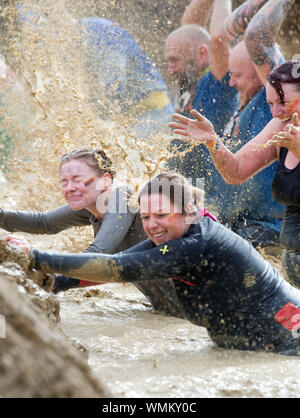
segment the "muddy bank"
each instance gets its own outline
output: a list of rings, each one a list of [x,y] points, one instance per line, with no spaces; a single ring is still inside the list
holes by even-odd
[[[87,363],[86,356],[77,348],[70,341],[63,333],[60,324],[59,303],[56,298],[44,290],[38,283],[43,282],[43,286],[47,289],[49,285],[49,279],[31,273],[28,259],[20,252],[7,246],[0,242],[0,311],[1,315],[0,350],[0,397],[10,398],[65,397],[71,398],[80,397],[88,398],[109,396],[109,392],[92,373]]]
[[[45,291],[30,278],[30,264],[22,252],[8,251],[6,247],[0,253],[5,261],[0,266],[0,311],[6,318],[6,339],[0,339],[0,396],[7,397],[93,397],[111,396],[123,398],[142,397],[164,398],[233,397],[300,397],[299,359],[268,353],[218,349],[212,343],[205,329],[178,318],[167,317],[154,312],[145,297],[131,284],[109,284],[83,289],[73,289],[54,297]],[[61,240],[54,237],[32,237],[32,242],[44,249],[59,247]],[[278,266],[277,253],[270,251],[264,255]],[[47,287],[49,278],[38,277],[38,282]]]

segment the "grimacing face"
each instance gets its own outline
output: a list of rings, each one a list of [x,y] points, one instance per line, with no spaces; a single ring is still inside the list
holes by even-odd
[[[101,192],[99,185],[100,177],[98,177],[94,170],[83,160],[78,159],[74,159],[63,164],[60,171],[60,177],[61,191],[66,201],[73,210],[79,210],[85,208],[87,209],[96,207],[97,198]]]

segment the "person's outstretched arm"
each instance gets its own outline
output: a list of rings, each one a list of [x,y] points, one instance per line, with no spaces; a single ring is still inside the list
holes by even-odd
[[[185,142],[197,142],[204,143],[208,148],[213,159],[215,166],[227,183],[236,185],[242,183],[278,159],[278,146],[291,146],[282,138],[277,138],[275,144],[272,137],[279,131],[281,124],[280,120],[276,119],[272,119],[260,133],[234,154],[228,150],[216,133],[211,122],[194,109],[191,112],[195,119],[191,119],[178,114],[173,115],[174,122],[169,124],[175,134],[183,135],[186,139]],[[294,118],[293,124],[299,126],[298,116]],[[296,140],[297,132],[296,128],[294,135]],[[293,144],[291,139],[290,144]]]
[[[224,21],[230,16],[232,11],[232,7],[231,0],[215,0],[213,5],[211,18],[210,22],[209,31],[211,36],[210,47],[210,69],[212,73],[217,80],[221,80],[225,76],[229,70],[230,45],[225,35],[224,25]]]
[[[11,232],[25,232],[35,234],[56,234],[64,230],[73,226],[82,226],[90,224],[87,210],[74,211],[67,205],[46,212],[30,211],[13,211],[0,209],[0,227]]]
[[[286,14],[290,7],[294,4],[295,0],[269,0],[250,21],[245,34],[245,40],[248,51],[263,84],[265,85],[269,74],[274,68],[284,62],[284,58],[279,47],[276,43],[276,39],[278,35]]]
[[[242,40],[248,25],[253,17],[268,0],[248,0],[234,10],[225,23],[225,34],[229,42],[233,45]]]
[[[215,0],[192,0],[185,9],[181,19],[181,26],[189,24],[197,24],[204,27],[207,25],[209,13],[213,2]]]
[[[211,37],[210,46],[210,69],[213,75],[217,80],[221,80],[225,76],[228,71],[229,65],[229,60],[230,48],[225,35],[224,26],[224,22],[231,14],[232,9],[231,0],[193,0],[187,7],[181,21],[181,25],[192,24],[197,24],[204,27],[207,25],[208,17],[208,11],[212,10],[209,26],[209,32]]]
[[[107,255],[95,253],[67,254],[54,254],[46,252],[42,252],[34,248],[31,249],[32,263],[32,267],[45,273],[58,273],[79,279],[102,283],[115,282],[139,282],[153,280],[168,279],[172,277],[185,275],[189,270],[199,263],[199,255],[203,250],[201,242],[190,237],[183,237],[150,249],[147,241],[132,248],[132,251],[111,255]]]

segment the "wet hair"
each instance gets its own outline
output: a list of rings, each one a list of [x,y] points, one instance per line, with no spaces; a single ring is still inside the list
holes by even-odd
[[[162,194],[168,197],[171,203],[175,205],[179,212],[185,215],[195,215],[197,212],[197,207],[202,206],[204,197],[204,193],[202,189],[197,188],[190,184],[186,178],[174,172],[165,172],[167,173],[162,173],[155,176],[146,183],[139,192],[138,201],[139,205],[142,195]],[[191,202],[193,206],[193,211],[188,210],[188,206]]]
[[[115,171],[112,165],[112,162],[102,149],[94,149],[84,148],[86,149],[74,150],[69,153],[62,156],[60,164],[60,169],[66,163],[70,161],[78,159],[83,161],[91,168],[97,173],[97,176],[102,177],[105,173],[109,173],[113,179],[115,175]]]
[[[285,100],[284,96],[284,92],[282,88],[282,83],[296,84],[295,85],[296,90],[300,92],[300,61],[287,61],[277,67],[271,72],[267,78],[267,80],[270,84],[276,91],[281,102],[281,104],[284,104]]]

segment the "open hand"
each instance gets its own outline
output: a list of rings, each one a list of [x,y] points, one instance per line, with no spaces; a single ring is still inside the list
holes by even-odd
[[[215,142],[218,137],[213,127],[212,123],[198,112],[196,110],[192,110],[191,113],[196,119],[191,119],[177,113],[173,115],[174,122],[169,123],[168,126],[172,128],[174,133],[188,137],[185,142],[197,141],[209,145]]]

